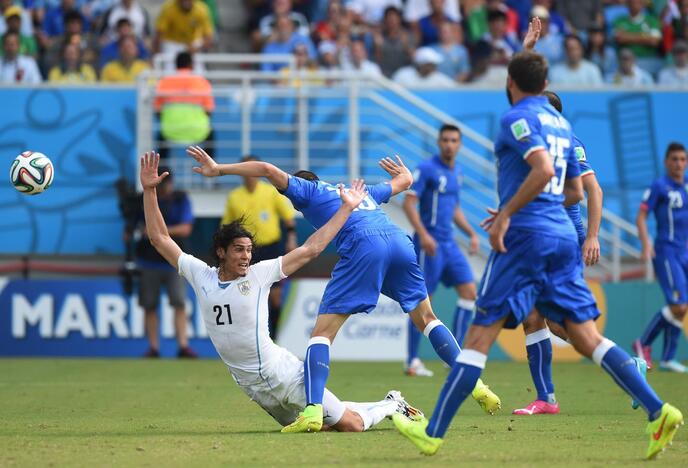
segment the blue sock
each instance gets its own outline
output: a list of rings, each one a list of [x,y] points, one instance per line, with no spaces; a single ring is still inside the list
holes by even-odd
[[[453,328],[453,333],[460,347],[463,345],[463,341],[467,330],[472,320],[475,301],[459,298],[457,302],[457,307],[454,315]]]
[[[664,318],[664,310],[666,307],[656,313],[644,331],[640,339],[642,346],[650,346],[662,330],[663,330],[671,324]]]
[[[329,372],[329,360],[330,342],[326,337],[313,337],[309,340],[306,355],[304,362],[304,382],[306,393],[307,404],[322,404],[325,387]]]
[[[455,361],[461,350],[456,340],[447,327],[439,320],[435,320],[426,325],[424,333],[429,339],[437,355],[447,364],[453,367]]]
[[[543,401],[553,404],[556,403],[554,392],[554,386],[552,380],[552,348],[549,330],[545,328],[533,333],[526,335],[526,346],[529,366],[534,385],[537,391],[537,399]]]
[[[670,361],[674,359],[676,355],[682,328],[676,326],[673,323],[665,328],[664,335],[664,346],[662,358],[662,361]]]
[[[450,423],[463,401],[473,390],[486,362],[487,356],[474,350],[463,350],[454,364],[441,391],[436,405],[426,430],[426,434],[431,437],[444,437]]]
[[[412,360],[418,357],[418,351],[422,334],[417,328],[411,319],[409,317],[408,322],[407,352],[407,359],[406,364],[408,368]]]
[[[618,385],[644,408],[648,415],[649,420],[654,420],[659,416],[663,403],[640,373],[633,359],[623,350],[610,340],[605,338],[597,347],[593,352],[592,358],[594,362],[601,366],[614,380]]]

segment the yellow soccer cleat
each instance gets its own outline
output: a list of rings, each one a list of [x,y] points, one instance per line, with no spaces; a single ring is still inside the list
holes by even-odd
[[[650,437],[648,449],[646,455],[647,459],[653,459],[660,453],[665,450],[668,445],[671,445],[673,438],[677,430],[684,422],[682,413],[678,409],[667,403],[662,406],[660,416],[656,419],[648,423],[646,431]]]
[[[323,423],[323,408],[321,404],[307,405],[294,422],[282,428],[281,433],[294,433],[317,432],[321,430]]]
[[[422,454],[430,456],[436,454],[444,439],[431,437],[426,434],[426,428],[428,424],[428,420],[424,418],[421,420],[412,420],[401,414],[395,413],[392,417],[394,423],[399,432],[413,443],[420,450]]]
[[[487,414],[493,415],[501,409],[501,401],[499,397],[480,379],[479,378],[472,393],[473,398]]]

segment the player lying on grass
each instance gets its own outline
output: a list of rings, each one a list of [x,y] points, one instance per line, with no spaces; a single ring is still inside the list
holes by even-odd
[[[250,265],[253,246],[251,235],[238,221],[220,227],[213,237],[213,252],[218,266],[212,268],[199,259],[184,253],[169,235],[157,202],[156,187],[169,173],[158,174],[159,155],[150,151],[141,158],[141,178],[147,234],[153,246],[192,285],[201,306],[201,312],[212,343],[240,388],[283,426],[294,422],[305,403],[303,363],[287,350],[278,346],[270,339],[268,329],[268,297],[271,285],[293,273],[319,255],[340,230],[354,210],[367,195],[363,181],[355,181],[349,190],[340,190],[341,205],[334,216],[301,246],[282,257]],[[400,412],[407,417],[418,417],[423,414],[406,403],[399,391],[390,391],[384,400],[370,403],[343,402],[326,389],[323,401],[325,427],[344,432],[358,432],[366,430],[395,413]]]
[[[335,238],[339,260],[326,287],[304,361],[306,408],[293,424],[284,428],[283,432],[312,432],[320,430],[323,420],[323,393],[329,372],[329,348],[338,331],[351,314],[371,312],[375,307],[381,293],[397,301],[414,323],[429,339],[438,356],[451,367],[460,352],[459,344],[449,330],[434,314],[411,239],[397,226],[391,222],[380,206],[393,196],[408,189],[414,178],[398,156],[397,161],[387,158],[380,161],[380,166],[392,176],[391,180],[368,187],[369,192]],[[314,227],[321,227],[335,214],[341,204],[336,186],[320,181],[317,175],[309,171],[301,171],[292,176],[269,163],[253,161],[231,164],[217,164],[200,147],[190,147],[186,151],[201,165],[193,170],[207,177],[230,175],[265,177],[284,194]],[[492,414],[501,407],[500,399],[478,379],[471,395],[487,413]]]

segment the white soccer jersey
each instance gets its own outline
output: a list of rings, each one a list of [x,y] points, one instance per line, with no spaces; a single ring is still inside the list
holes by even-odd
[[[263,379],[263,371],[271,368],[274,363],[280,359],[284,350],[271,341],[268,331],[268,295],[272,284],[286,277],[282,271],[282,257],[271,260],[263,261],[249,267],[247,275],[228,282],[220,282],[218,275],[218,269],[210,266],[192,255],[182,254],[178,260],[179,274],[189,281],[196,294],[207,331],[219,355],[236,378],[236,370],[241,374],[256,373]]]

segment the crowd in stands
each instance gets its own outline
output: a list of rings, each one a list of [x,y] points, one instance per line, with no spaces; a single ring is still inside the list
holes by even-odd
[[[112,83],[133,83],[139,73],[150,68],[151,55],[160,52],[177,53],[183,51],[197,52],[210,51],[214,45],[217,0],[166,0],[152,25],[148,13],[139,0],[0,0],[0,33],[2,40],[0,63],[0,84],[17,83],[34,84],[44,81],[62,83],[84,84],[98,81]]]
[[[346,70],[366,76],[383,75],[407,87],[449,88],[469,84],[503,87],[509,58],[521,49],[521,41],[533,16],[541,19],[543,33],[535,48],[550,61],[550,82],[556,85],[597,86],[605,83],[628,87],[648,85],[688,86],[688,0],[242,0],[248,16],[246,41],[254,53],[293,54],[297,70]],[[217,37],[218,8],[232,8],[228,0],[166,0],[156,18],[151,18],[140,0],[0,0],[0,33],[2,37],[1,83],[37,83],[43,81],[77,83],[101,82],[132,83],[140,72],[149,68],[153,53],[203,52],[228,50]],[[286,76],[292,71],[281,63],[262,63],[262,70],[283,74],[285,84],[300,85],[299,78]]]
[[[509,58],[522,48],[521,42],[532,17],[539,17],[544,29],[535,49],[550,61],[550,81],[554,84],[577,86],[600,86],[606,83],[629,87],[647,85],[688,86],[688,0],[459,0],[322,0],[318,1],[280,0],[247,0],[250,11],[250,37],[254,52],[275,53],[293,53],[296,57],[296,68],[358,71],[364,75],[383,75],[405,86],[416,87],[449,88],[465,84],[504,86]],[[262,69],[268,71],[285,70],[283,64],[264,63]]]

